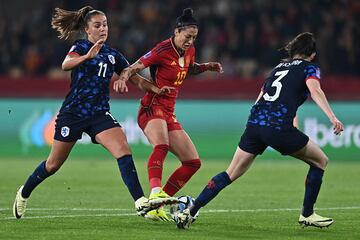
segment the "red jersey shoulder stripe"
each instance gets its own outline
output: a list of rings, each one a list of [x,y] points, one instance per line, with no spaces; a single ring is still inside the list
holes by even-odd
[[[170,46],[164,47],[155,51],[157,52],[155,53],[159,54],[164,51],[171,49],[172,49],[172,48],[171,44]]]
[[[154,50],[158,53],[159,53],[164,50],[170,47],[171,47],[171,42],[168,40],[166,40],[162,42],[158,44],[158,45]]]

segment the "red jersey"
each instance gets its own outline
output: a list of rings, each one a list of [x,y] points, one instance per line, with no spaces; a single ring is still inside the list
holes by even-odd
[[[186,51],[183,56],[180,56],[174,45],[172,37],[158,44],[150,51],[140,58],[140,60],[146,67],[150,67],[151,78],[155,85],[160,88],[164,86],[170,86],[175,88],[176,90],[168,94],[160,96],[153,93],[147,92],[141,101],[141,105],[147,107],[151,105],[162,105],[166,109],[172,112],[174,111],[176,100],[180,86],[183,82],[187,74],[189,67],[194,64],[195,53],[195,49],[193,45],[188,49]]]

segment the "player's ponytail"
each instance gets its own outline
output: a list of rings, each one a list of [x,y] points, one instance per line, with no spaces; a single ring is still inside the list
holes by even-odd
[[[315,38],[313,34],[309,32],[305,32],[298,35],[285,46],[284,48],[288,53],[289,57],[292,58],[296,55],[303,55],[307,57],[316,52],[316,43]]]
[[[186,8],[185,10],[184,8],[182,15],[180,16],[176,19],[176,23],[175,28],[182,28],[188,26],[194,26],[198,27],[198,25],[197,21],[193,16],[193,10],[190,8]]]
[[[91,18],[92,16],[100,14],[105,15],[102,11],[95,10],[90,6],[86,6],[76,11],[70,11],[58,8],[55,8],[55,12],[52,18],[51,24],[53,29],[56,29],[60,33],[59,36],[60,39],[64,39],[66,40],[72,37],[79,32],[83,30],[87,23]]]

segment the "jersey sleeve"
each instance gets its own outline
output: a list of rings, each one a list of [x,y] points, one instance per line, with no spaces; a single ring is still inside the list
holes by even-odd
[[[114,71],[119,75],[120,75],[121,71],[127,67],[129,66],[129,62],[128,61],[121,53],[117,52],[116,51],[115,60],[115,67]]]
[[[305,81],[311,78],[314,79],[320,80],[321,79],[321,75],[320,68],[318,66],[314,65],[310,65],[306,66],[306,67],[304,71],[305,75]]]
[[[86,44],[82,41],[80,40],[79,40],[75,41],[75,42],[70,49],[68,53],[68,55],[74,54],[79,55],[81,56],[86,54],[87,52],[87,48]]]
[[[161,57],[159,52],[158,54],[157,46],[150,51],[141,57],[139,60],[140,61],[144,64],[145,67],[148,67],[152,65],[159,65],[161,61]]]

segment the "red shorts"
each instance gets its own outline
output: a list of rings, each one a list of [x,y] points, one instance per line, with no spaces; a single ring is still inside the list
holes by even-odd
[[[152,105],[151,107],[140,107],[139,111],[138,112],[138,124],[141,129],[144,130],[148,122],[153,119],[162,119],[166,121],[168,129],[168,131],[177,130],[181,130],[183,129],[180,123],[178,122],[174,113],[167,110],[161,106],[156,106]]]

